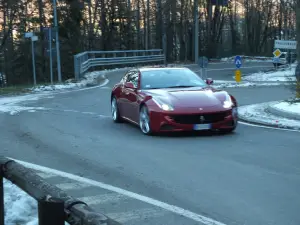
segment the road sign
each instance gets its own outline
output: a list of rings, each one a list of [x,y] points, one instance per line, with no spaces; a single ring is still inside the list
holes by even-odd
[[[280,60],[279,57],[273,57],[272,61],[274,62],[272,63],[279,63]]]
[[[288,49],[293,50],[297,49],[297,41],[287,40],[275,40],[274,47],[274,48],[281,49]]]
[[[31,39],[33,41],[37,41],[38,40],[38,36],[32,36]]]
[[[33,32],[29,32],[25,33],[25,38],[30,38],[34,35]]]
[[[279,49],[276,49],[273,53],[274,56],[276,57],[280,57],[282,53]]]
[[[241,71],[240,70],[236,70],[235,73],[235,78],[236,82],[241,82]]]
[[[235,58],[235,62],[236,68],[240,68],[242,65],[242,60],[241,56],[236,56]]]
[[[208,64],[208,58],[204,56],[200,57],[199,57],[198,61],[198,65],[202,68],[207,68]]]

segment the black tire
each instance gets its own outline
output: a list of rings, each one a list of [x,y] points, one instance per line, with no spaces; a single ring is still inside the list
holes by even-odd
[[[146,106],[142,106],[140,110],[139,119],[139,124],[140,130],[141,130],[143,134],[148,135],[152,135],[153,133],[151,129],[151,121],[150,121],[148,108]],[[147,117],[147,118],[144,118],[146,117]],[[147,119],[148,118],[148,122]]]
[[[112,97],[111,102],[111,112],[112,118],[115,123],[119,123],[123,121],[122,120],[119,113],[119,107],[118,109],[117,99],[114,97]]]

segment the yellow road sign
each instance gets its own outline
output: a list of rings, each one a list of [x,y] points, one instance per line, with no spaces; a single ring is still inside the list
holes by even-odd
[[[241,71],[240,70],[236,70],[235,73],[235,78],[236,82],[241,82]]]
[[[281,57],[279,56],[283,53],[278,49],[276,49],[273,53],[274,56],[277,57]]]

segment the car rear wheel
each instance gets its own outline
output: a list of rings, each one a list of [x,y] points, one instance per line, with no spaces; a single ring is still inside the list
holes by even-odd
[[[111,101],[111,109],[112,117],[113,121],[117,123],[121,122],[121,118],[119,112],[117,101],[115,97],[113,97]]]
[[[152,133],[150,125],[150,120],[148,108],[146,106],[142,106],[141,111],[140,109],[139,120],[139,125],[141,130],[144,134],[149,135]]]

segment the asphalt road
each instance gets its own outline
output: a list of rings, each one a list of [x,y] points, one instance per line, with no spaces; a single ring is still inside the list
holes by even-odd
[[[110,81],[106,87],[54,95],[54,98],[43,99],[23,104],[44,107],[49,110],[30,112],[23,112],[17,115],[0,114],[1,144],[1,154],[99,181],[183,208],[229,225],[300,225],[300,144],[299,133],[248,126],[240,124],[235,133],[228,135],[192,134],[148,137],[143,135],[137,127],[127,124],[114,124],[110,118],[110,87],[122,77],[118,71],[107,74]],[[110,201],[98,202],[94,207],[128,224],[192,225],[202,224],[135,199],[122,199],[115,196]],[[233,88],[227,90],[235,95],[241,105],[284,99],[293,95],[286,87],[257,87],[255,88]],[[233,65],[219,64],[210,66],[208,75],[215,79],[232,79]],[[100,196],[110,196],[111,192],[95,187],[81,187],[81,189],[69,190],[75,197]],[[265,68],[262,64],[250,63],[247,72],[255,72]],[[58,177],[51,177],[51,182],[58,184],[71,182]]]

